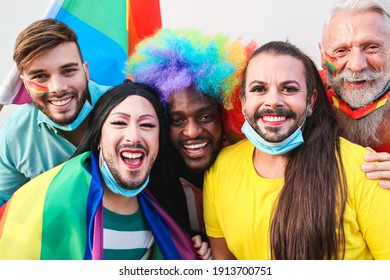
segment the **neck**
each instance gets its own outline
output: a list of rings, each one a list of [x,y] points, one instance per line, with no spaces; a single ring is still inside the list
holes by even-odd
[[[135,213],[139,208],[139,206],[137,196],[129,198],[116,194],[112,192],[105,186],[103,186],[104,190],[103,201],[103,206],[113,212],[118,214],[125,215],[130,215]]]
[[[75,129],[76,130],[70,131],[61,130],[62,135],[70,142],[76,147],[78,147],[86,132],[88,128],[90,115]]]
[[[270,155],[263,152],[255,148],[253,159],[253,164],[256,171],[258,175],[264,178],[276,179],[277,178],[283,178],[288,158],[288,154],[278,155]]]

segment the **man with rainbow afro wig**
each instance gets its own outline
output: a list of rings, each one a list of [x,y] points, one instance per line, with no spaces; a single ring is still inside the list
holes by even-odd
[[[222,111],[231,105],[229,98],[239,87],[240,78],[247,58],[247,47],[239,39],[232,41],[224,34],[207,35],[198,30],[190,29],[173,30],[169,29],[160,29],[152,36],[141,41],[136,47],[135,52],[128,61],[127,72],[134,81],[147,84],[158,92],[167,112],[169,123],[169,132],[171,141],[176,151],[169,160],[174,161],[186,196],[192,231],[204,232],[202,194],[204,172],[212,165],[224,143]]]

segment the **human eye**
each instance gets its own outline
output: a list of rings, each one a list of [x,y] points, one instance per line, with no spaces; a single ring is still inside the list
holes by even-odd
[[[260,95],[264,94],[266,90],[265,86],[261,85],[254,85],[249,88],[249,92]]]
[[[78,71],[78,69],[73,67],[71,68],[65,68],[62,72],[63,75],[68,76],[72,75],[73,74]]]
[[[182,126],[180,125],[184,124],[185,120],[182,118],[171,118],[170,121],[170,125],[173,126]]]
[[[140,126],[140,127],[145,129],[150,130],[158,126],[154,123],[152,122],[143,122],[145,123],[141,123]]]
[[[283,94],[288,95],[293,95],[300,91],[300,89],[298,87],[290,85],[285,85],[287,86],[283,86],[282,91]]]
[[[125,126],[128,124],[123,120],[112,120],[111,119],[110,124],[117,127]]]
[[[342,58],[348,55],[349,54],[349,50],[345,48],[338,48],[340,49],[336,49],[333,53],[334,57],[338,58]]]
[[[48,75],[44,73],[40,73],[32,76],[31,77],[30,79],[34,81],[34,82],[41,83],[45,82],[48,78]]]
[[[204,114],[202,115],[197,119],[201,122],[209,122],[213,120],[214,119],[212,114]]]
[[[371,54],[373,54],[379,52],[380,48],[378,45],[377,45],[371,44],[373,45],[370,45],[365,48],[365,52]]]

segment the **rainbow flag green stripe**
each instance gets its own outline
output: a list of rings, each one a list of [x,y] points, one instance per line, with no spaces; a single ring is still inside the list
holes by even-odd
[[[90,184],[85,184],[85,182],[91,181],[91,174],[88,172],[80,172],[77,176],[73,176],[74,169],[89,156],[85,153],[83,157],[78,157],[64,165],[52,181],[46,195],[42,225],[42,240],[41,259],[84,259],[86,247],[87,233],[87,210],[85,203],[88,199],[90,188]],[[68,210],[64,212],[64,202],[70,204],[65,206]],[[74,188],[64,187],[68,185]],[[72,250],[68,250],[71,245]],[[56,232],[59,234],[52,234]]]

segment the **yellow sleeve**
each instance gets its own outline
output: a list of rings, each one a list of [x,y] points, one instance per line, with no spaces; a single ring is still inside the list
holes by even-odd
[[[216,176],[217,178],[215,164],[210,170],[205,173],[204,183],[203,190],[203,199],[204,215],[206,234],[211,237],[219,238],[224,236],[220,226],[218,218],[217,211],[215,207],[215,194],[217,190],[218,186],[215,182]]]
[[[372,254],[375,259],[383,259],[390,260],[390,190],[386,190],[380,187],[377,180],[369,180],[363,177],[359,184],[355,190],[354,197],[356,210],[357,220],[364,239]]]

